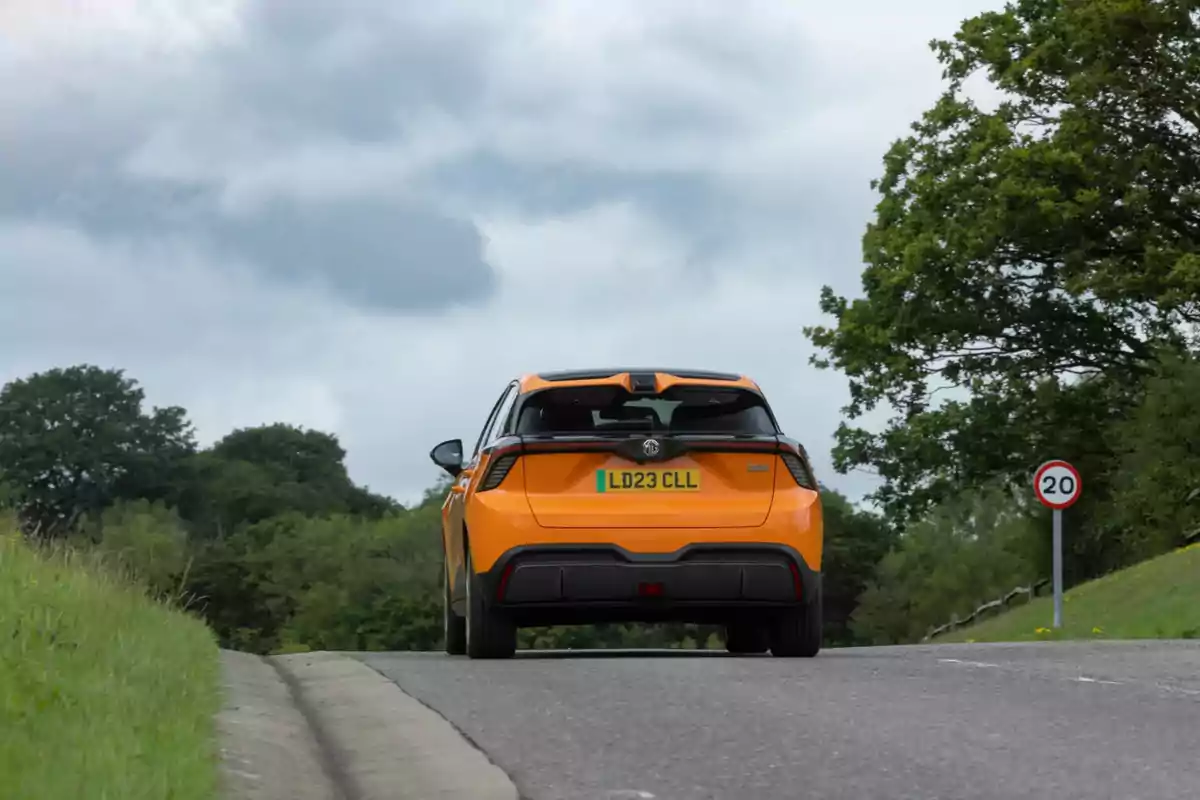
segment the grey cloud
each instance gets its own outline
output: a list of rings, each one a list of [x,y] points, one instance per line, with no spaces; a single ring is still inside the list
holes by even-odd
[[[197,248],[244,263],[280,283],[317,281],[351,304],[394,312],[432,311],[486,299],[494,290],[495,276],[482,257],[482,238],[473,224],[422,204],[413,195],[320,197],[319,185],[308,202],[269,199],[236,215],[225,214],[219,200],[223,180],[237,180],[237,173],[206,175],[192,182],[134,176],[121,168],[159,125],[182,125],[185,131],[214,131],[234,120],[266,135],[273,145],[310,137],[324,129],[352,139],[389,137],[393,118],[405,108],[444,102],[470,93],[480,83],[470,49],[454,35],[407,37],[376,10],[387,6],[361,4],[360,14],[340,16],[340,4],[262,2],[252,5],[243,49],[211,52],[195,75],[201,88],[216,75],[216,91],[196,91],[196,100],[149,98],[122,116],[105,109],[104,96],[80,89],[72,96],[46,100],[35,117],[17,120],[0,141],[0,218],[65,224],[102,238],[163,237],[191,240]],[[322,43],[354,25],[375,40],[371,46],[353,47],[345,67],[319,64]]]
[[[37,218],[81,229],[103,258],[70,260],[59,247],[0,253],[0,321],[17,320],[7,339],[22,343],[20,369],[39,360],[109,359],[196,411],[215,435],[234,425],[281,418],[338,429],[364,479],[389,490],[414,491],[433,474],[424,453],[433,438],[477,430],[495,390],[463,378],[491,368],[478,357],[478,331],[504,326],[533,366],[604,351],[584,333],[520,337],[531,323],[491,307],[444,323],[403,318],[487,297],[495,282],[469,215],[490,211],[499,218],[563,216],[611,201],[628,201],[668,233],[671,263],[685,247],[697,291],[656,299],[652,314],[684,307],[700,317],[708,269],[729,286],[768,288],[766,299],[793,306],[766,350],[743,330],[764,305],[749,302],[722,333],[730,360],[784,386],[771,394],[788,407],[815,453],[836,424],[832,384],[802,372],[806,350],[798,328],[816,313],[811,289],[840,265],[846,290],[857,284],[858,242],[870,203],[863,191],[883,149],[871,149],[869,165],[858,138],[809,129],[809,111],[858,105],[880,78],[860,49],[826,59],[791,27],[754,17],[754,9],[646,4],[637,13],[664,17],[660,27],[612,40],[629,49],[599,62],[590,21],[578,15],[536,23],[539,34],[563,40],[547,47],[530,37],[529,16],[561,7],[556,4],[474,4],[448,4],[354,0],[246,0],[237,37],[158,68],[132,57],[118,76],[72,75],[72,86],[121,88],[122,103],[98,90],[38,102],[39,111],[0,123],[0,220]],[[429,413],[405,394],[408,373],[447,365],[451,401]],[[530,276],[571,260],[570,248],[555,254],[529,238],[514,257],[531,260]],[[325,284],[329,298],[401,313],[364,319],[295,284]],[[268,286],[211,268],[222,262],[246,262],[271,279]],[[604,249],[619,254],[654,245],[633,235]],[[117,272],[132,259],[139,271],[119,286],[98,271]],[[134,176],[121,167],[149,151],[148,167]],[[561,272],[562,294],[570,294],[573,275]],[[594,230],[564,239],[586,246]],[[460,353],[473,353],[468,369],[454,365]],[[580,43],[580,60],[557,47]],[[825,475],[853,490],[861,481]],[[698,348],[694,362],[710,361],[714,353]],[[0,74],[0,96],[16,81]],[[418,423],[396,427],[397,413]]]
[[[225,102],[235,109],[269,122],[270,129],[286,136],[293,132],[331,131],[357,141],[387,141],[402,125],[406,111],[431,107],[449,112],[478,102],[486,85],[486,62],[489,40],[478,25],[435,26],[423,22],[409,4],[362,2],[260,0],[249,5],[244,43],[216,54]]]
[[[520,164],[493,154],[479,153],[435,169],[426,180],[440,191],[485,205],[500,205],[532,217],[570,215],[614,199],[633,201],[663,223],[688,232],[688,237],[697,250],[711,254],[732,242],[732,231],[721,220],[729,218],[718,188],[708,176],[691,173],[671,173],[653,174],[612,169],[603,170],[577,163],[551,165],[543,164]]]
[[[782,202],[737,192],[708,174],[674,172],[653,173],[598,169],[579,163],[551,165],[517,163],[492,154],[482,153],[442,166],[427,178],[442,191],[488,205],[499,205],[532,217],[566,216],[615,199],[632,201],[660,223],[682,232],[691,257],[688,263],[696,280],[702,279],[712,265],[746,250],[747,243],[768,244],[787,242],[794,256],[778,266],[751,263],[746,269],[763,272],[800,270],[833,284],[841,291],[856,290],[864,226],[863,211],[873,201],[866,180],[848,182],[836,164],[824,164],[809,175],[805,186]]]
[[[429,311],[485,299],[494,290],[495,276],[482,257],[483,240],[474,225],[404,201],[388,198],[347,198],[315,205],[275,201],[243,216],[229,217],[218,210],[215,192],[211,187],[127,178],[109,170],[58,172],[44,162],[36,169],[19,172],[0,161],[8,178],[0,188],[0,217],[61,222],[101,238],[172,237],[191,239],[197,248],[227,256],[231,260],[252,266],[279,283],[316,280],[347,301],[363,307],[402,312]]]
[[[481,258],[482,240],[473,224],[446,218],[426,209],[400,206],[394,202],[346,201],[316,207],[274,203],[252,218],[225,222],[213,229],[215,239],[227,244],[283,275],[296,271],[324,277],[361,305],[408,311],[435,309],[488,296],[494,288],[494,274]]]
[[[199,244],[258,267],[276,281],[320,279],[341,297],[356,304],[399,311],[442,308],[453,301],[473,302],[490,296],[496,278],[482,258],[480,236],[471,224],[414,200],[452,195],[538,214],[566,214],[607,200],[632,200],[662,222],[684,232],[700,266],[751,238],[811,225],[828,231],[833,199],[825,186],[814,216],[775,218],[778,207],[745,214],[745,198],[734,198],[716,177],[700,172],[624,170],[576,161],[518,163],[485,148],[391,192],[407,199],[369,196],[322,198],[318,179],[307,178],[308,203],[268,197],[239,217],[224,216],[216,199],[224,183],[240,179],[239,162],[254,170],[244,151],[223,161],[217,143],[228,125],[273,146],[286,163],[288,145],[331,138],[350,143],[397,144],[404,136],[406,119],[430,109],[469,122],[487,105],[489,48],[499,46],[487,20],[446,19],[419,11],[417,4],[322,0],[258,0],[247,5],[241,36],[209,53],[197,69],[194,98],[151,104],[142,119],[123,119],[119,131],[106,119],[94,124],[87,106],[75,106],[71,138],[60,128],[52,158],[44,156],[41,132],[34,126],[16,154],[0,153],[0,166],[10,178],[0,188],[0,212],[28,215],[33,210],[104,236],[173,234],[194,237]],[[719,29],[693,22],[674,26],[667,32],[668,47],[680,60],[714,69],[736,86],[768,85],[781,64],[779,43],[756,38],[762,31],[735,24]],[[665,94],[649,102],[639,95],[634,113],[621,119],[622,136],[648,142],[701,137],[713,144],[732,147],[745,120],[712,102]],[[132,177],[118,168],[160,123],[176,123],[208,149],[214,172],[195,184]]]

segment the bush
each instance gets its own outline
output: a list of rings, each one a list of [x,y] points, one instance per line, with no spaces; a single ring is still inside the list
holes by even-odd
[[[856,637],[868,643],[883,644],[917,641],[932,627],[945,623],[954,613],[964,617],[978,606],[1032,580],[1036,574],[1033,562],[1024,552],[1034,535],[1031,518],[1006,490],[995,488],[941,506],[907,531],[896,548],[882,559],[851,620]]]
[[[179,598],[190,560],[188,538],[182,522],[175,512],[161,505],[140,500],[132,502],[120,502],[105,510],[99,518],[84,526],[81,540],[90,542],[99,555],[160,598]]]

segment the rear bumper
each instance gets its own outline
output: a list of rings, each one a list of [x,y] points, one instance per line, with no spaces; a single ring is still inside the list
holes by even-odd
[[[595,544],[518,546],[503,553],[483,578],[493,603],[514,612],[560,609],[605,609],[650,612],[676,609],[713,607],[723,609],[794,606],[805,602],[811,593],[818,591],[819,574],[810,569],[796,549],[780,544],[705,543],[686,546],[672,553],[634,553],[615,545]]]

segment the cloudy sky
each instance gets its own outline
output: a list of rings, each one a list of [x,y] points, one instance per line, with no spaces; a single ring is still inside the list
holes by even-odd
[[[761,382],[788,432],[806,442],[822,480],[856,498],[873,487],[870,475],[834,475],[828,453],[847,391],[843,377],[811,368],[802,326],[816,322],[820,285],[858,293],[861,235],[875,202],[869,186],[886,148],[937,97],[941,74],[926,42],[952,34],[960,20],[999,3],[982,0],[859,0],[835,11],[832,3],[601,0],[410,0],[4,0],[0,5],[0,380],[80,362],[123,368],[143,385],[152,403],[185,405],[204,443],[242,426],[282,420],[338,433],[354,479],[408,501],[438,476],[427,450],[445,437],[474,438],[507,379],[524,371],[615,364],[662,364],[743,371]]]

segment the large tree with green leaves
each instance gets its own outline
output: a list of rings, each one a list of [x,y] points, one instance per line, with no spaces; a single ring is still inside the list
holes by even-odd
[[[16,507],[26,527],[44,534],[57,534],[71,528],[84,517],[98,512],[119,500],[175,501],[181,466],[194,449],[191,428],[181,407],[143,409],[144,391],[121,371],[86,365],[52,369],[10,382],[0,390],[0,482],[8,486],[9,502]]]
[[[308,516],[343,514],[374,518],[399,509],[397,502],[353,484],[345,464],[346,453],[334,434],[278,423],[235,430],[195,457],[190,464],[188,487],[181,504],[184,515],[203,536],[221,536],[241,525],[253,524],[274,516],[293,512]]]
[[[950,85],[942,97],[887,154],[876,217],[864,237],[863,297],[851,302],[825,288],[820,305],[836,324],[805,331],[823,353],[815,362],[843,370],[851,380],[850,420],[882,404],[895,412],[881,433],[843,423],[834,454],[838,470],[871,466],[885,479],[878,498],[901,520],[957,490],[998,476],[1023,477],[1047,454],[1103,458],[1094,427],[1125,413],[1160,350],[1189,346],[1186,324],[1200,321],[1200,12],[1191,0],[1021,0],[965,22],[953,40],[933,43]],[[999,92],[999,104],[990,110],[969,98],[964,82],[982,73]],[[1099,376],[1080,385],[1075,376]]]
[[[822,595],[824,619],[824,638],[828,645],[850,645],[860,643],[850,625],[851,616],[857,607],[860,596],[874,576],[876,565],[897,541],[883,518],[872,512],[855,508],[844,496],[823,486],[822,501],[825,537],[822,564]]]
[[[963,493],[933,508],[918,522],[909,527],[895,549],[888,553],[873,571],[849,624],[858,642],[869,644],[892,644],[918,641],[929,629],[949,621],[953,614],[964,618],[978,606],[999,597],[1018,586],[1028,585],[1036,573],[1036,562],[1030,558],[1030,546],[1039,532],[1009,490],[990,486],[985,490]]]
[[[1142,401],[1134,412],[1116,426],[1113,437],[1118,456],[1114,469],[1112,514],[1122,529],[1120,540],[1128,562],[1154,556],[1182,545],[1200,529],[1200,405],[1200,362],[1194,357],[1164,359],[1146,386]]]

